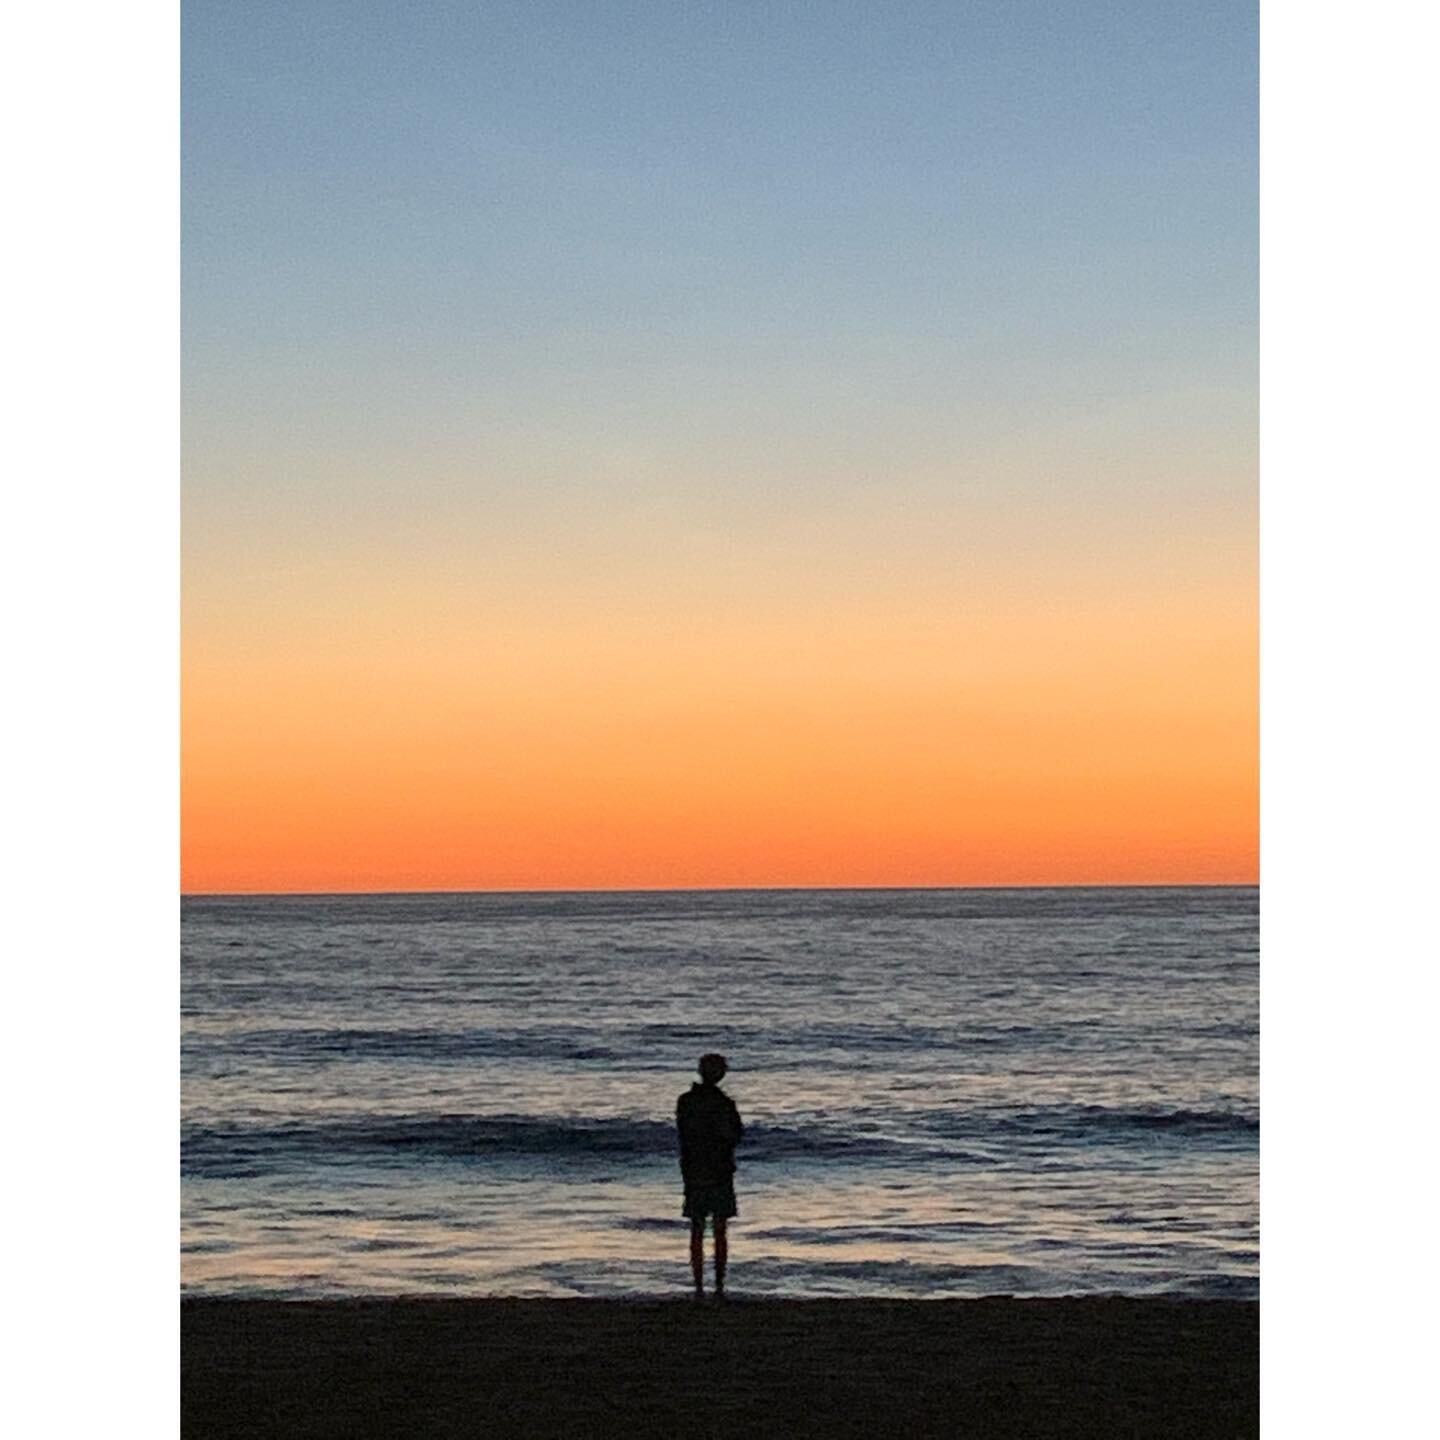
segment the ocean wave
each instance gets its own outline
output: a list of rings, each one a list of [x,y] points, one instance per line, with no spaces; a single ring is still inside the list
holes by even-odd
[[[229,1034],[190,1037],[182,1048],[187,1067],[230,1060],[239,1055],[277,1065],[299,1065],[346,1059],[465,1061],[487,1058],[597,1060],[634,1065],[634,1053],[597,1042],[592,1033],[578,1027],[572,1030],[439,1030],[431,1028],[311,1028],[238,1029]]]
[[[674,1157],[676,1134],[669,1121],[622,1117],[439,1114],[435,1115],[356,1116],[250,1124],[192,1123],[182,1128],[182,1171],[189,1175],[253,1175],[310,1164],[341,1164],[369,1161],[390,1165],[450,1160],[564,1160],[568,1163]],[[1112,1108],[1096,1105],[1063,1105],[1019,1111],[930,1110],[906,1117],[904,1132],[862,1133],[820,1121],[786,1125],[755,1123],[747,1127],[740,1154],[746,1164],[814,1159],[951,1166],[1000,1162],[1007,1143],[1062,1151],[1097,1143],[1133,1144],[1163,1138],[1250,1142],[1258,1134],[1258,1115],[1229,1109]]]
[[[631,1118],[486,1116],[449,1114],[430,1116],[372,1116],[261,1125],[193,1124],[182,1129],[182,1170],[186,1175],[259,1174],[269,1168],[289,1168],[297,1163],[344,1163],[367,1159],[391,1163],[454,1159],[562,1158],[571,1161],[674,1157],[677,1143],[672,1123]],[[850,1160],[917,1155],[914,1143],[872,1135],[860,1136],[817,1125],[788,1127],[756,1124],[746,1129],[741,1156],[748,1163],[793,1158],[831,1156]]]
[[[1060,1292],[1064,1285],[1051,1272],[1024,1264],[943,1262],[912,1259],[786,1257],[754,1254],[744,1261],[744,1287],[746,1295],[821,1298],[860,1294],[900,1296],[1039,1294]],[[676,1278],[673,1263],[613,1259],[598,1267],[590,1260],[561,1259],[530,1265],[524,1273],[531,1282],[548,1282],[572,1293],[644,1294],[673,1292]]]
[[[1259,1133],[1259,1116],[1251,1111],[1223,1108],[1199,1109],[1156,1106],[1110,1107],[1099,1105],[1069,1104],[1004,1111],[979,1111],[931,1110],[919,1122],[928,1132],[950,1138],[1002,1140],[1007,1137],[1060,1141],[1071,1139],[1094,1140],[1108,1135],[1123,1140],[1141,1134],[1183,1137],[1252,1137]]]
[[[610,1072],[688,1071],[695,1053],[708,1047],[748,1055],[751,1071],[804,1071],[819,1062],[840,1063],[852,1072],[889,1071],[909,1057],[924,1064],[935,1056],[955,1051],[1056,1048],[1086,1043],[1082,1031],[1017,1023],[959,1031],[955,1026],[853,1021],[794,1024],[771,1032],[762,1046],[742,1026],[649,1024],[598,1028],[574,1025],[504,1028],[234,1026],[225,1030],[191,1028],[182,1035],[182,1070],[191,1077],[230,1073],[236,1065],[302,1069],[362,1062],[451,1067],[498,1060],[600,1065]]]

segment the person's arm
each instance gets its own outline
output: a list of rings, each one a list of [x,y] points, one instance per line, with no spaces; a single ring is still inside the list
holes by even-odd
[[[729,1104],[732,1127],[732,1143],[738,1143],[742,1136],[744,1129],[738,1109],[732,1100]]]
[[[676,1122],[679,1152],[679,1158],[682,1177],[688,1177],[691,1152],[685,1114],[683,1096],[676,1106]]]

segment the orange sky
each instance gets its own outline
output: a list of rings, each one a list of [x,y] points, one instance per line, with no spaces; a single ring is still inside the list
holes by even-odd
[[[197,566],[187,589],[184,683],[183,886],[185,892],[1120,883],[1253,883],[1257,877],[1257,654],[1253,567],[1196,533],[1189,548],[1139,560],[1132,545],[1100,547],[1089,565],[975,550],[959,565],[942,544],[864,574],[834,536],[795,546],[787,569],[785,536],[724,565],[668,560],[610,571],[578,554],[548,579],[524,583],[460,545],[407,555],[358,552],[227,582]]]

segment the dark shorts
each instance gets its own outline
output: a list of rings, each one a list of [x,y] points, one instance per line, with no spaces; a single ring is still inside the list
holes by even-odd
[[[682,1215],[687,1218],[702,1221],[708,1216],[718,1220],[727,1220],[738,1215],[733,1182],[727,1181],[719,1184],[701,1185],[686,1188]]]

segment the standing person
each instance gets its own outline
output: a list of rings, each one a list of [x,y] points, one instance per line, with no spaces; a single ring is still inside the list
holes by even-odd
[[[716,1299],[723,1299],[728,1252],[727,1221],[737,1214],[733,1177],[736,1167],[733,1152],[744,1130],[734,1101],[718,1087],[729,1066],[722,1055],[711,1053],[701,1057],[698,1068],[701,1079],[679,1097],[676,1114],[684,1192],[683,1215],[690,1219],[690,1256],[696,1299],[703,1299],[703,1240],[707,1215],[713,1222]]]

